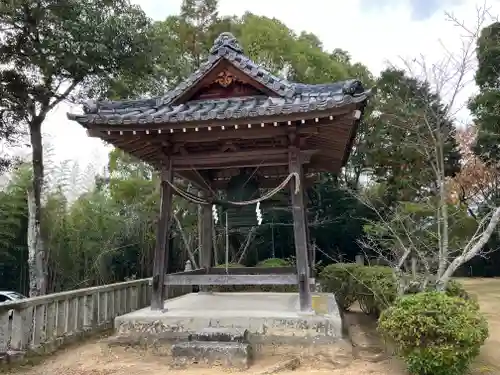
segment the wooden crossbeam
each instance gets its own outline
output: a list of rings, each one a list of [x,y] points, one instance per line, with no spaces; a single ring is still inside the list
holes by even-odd
[[[231,274],[213,275],[208,274],[202,275],[185,275],[173,274],[171,275],[165,275],[165,285],[172,286],[206,285],[298,285],[297,274],[263,275],[229,275]],[[316,282],[312,278],[308,281],[312,285]]]
[[[176,284],[181,276],[216,276],[214,277],[227,275],[234,276],[252,276],[259,278],[262,276],[268,276],[295,275],[296,271],[295,267],[234,267],[228,268],[227,274],[225,268],[214,267],[210,268],[200,268],[189,271],[182,271],[175,273],[165,275],[165,285],[190,285],[192,284]],[[192,285],[215,285],[217,284],[195,284]],[[295,280],[292,284],[298,283],[295,277]],[[171,284],[169,280],[173,280],[174,284]],[[259,285],[257,284],[247,284],[250,285]],[[246,285],[244,284],[235,284],[238,285]]]
[[[268,275],[295,274],[296,272],[295,267],[231,267],[227,270],[227,274],[232,275]],[[207,273],[213,275],[226,275],[226,269],[223,267],[214,267],[209,269]]]

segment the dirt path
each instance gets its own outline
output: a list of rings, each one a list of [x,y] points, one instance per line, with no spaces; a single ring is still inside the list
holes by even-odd
[[[237,372],[252,375],[261,373],[284,358],[281,354],[257,361],[251,368],[245,371],[231,370],[218,367],[207,368],[194,366],[187,369],[176,369],[170,368],[170,361],[168,356],[164,357],[150,354],[140,350],[110,347],[100,343],[89,343],[62,351],[35,366],[16,369],[12,374],[19,375],[149,375],[165,375],[166,371],[170,375],[214,375]],[[360,375],[395,375],[394,368],[389,361],[385,361],[377,363],[372,363],[361,360],[337,361],[329,361],[322,360],[303,357],[300,367],[294,371],[279,372],[283,375],[301,375],[310,374],[349,375],[353,374]]]
[[[34,366],[26,366],[9,372],[16,375],[163,375],[167,373],[171,375],[216,375],[235,372],[252,375],[262,374],[291,354],[290,348],[285,348],[280,346],[263,349],[265,356],[260,354],[254,364],[247,371],[231,370],[220,367],[192,366],[186,369],[171,368],[171,358],[167,350],[163,355],[158,352],[154,353],[154,349],[149,350],[137,349],[131,347],[109,346],[104,342],[95,341],[76,346],[60,351]],[[305,351],[300,351],[300,366],[296,370],[279,372],[280,375],[303,375],[307,374],[340,375],[402,375],[401,365],[385,355],[382,344],[375,333],[375,323],[359,312],[347,313],[345,318],[355,347],[346,341],[320,348],[318,353],[317,346],[314,354],[310,354]]]
[[[9,373],[17,375],[162,375],[166,373],[170,375],[216,375],[235,372],[251,375],[261,374],[266,369],[282,360],[285,353],[272,355],[255,363],[248,371],[229,370],[218,367],[207,368],[194,366],[183,370],[171,368],[169,356],[161,356],[139,350],[114,347],[110,348],[105,344],[94,342],[74,347],[61,351],[35,366],[19,368]],[[321,358],[301,358],[301,366],[294,371],[280,372],[281,375],[304,375],[308,374],[335,375],[402,375],[401,365],[390,359],[383,360],[377,359],[377,355],[371,355],[368,348],[374,346],[374,322],[363,322],[363,317],[352,315],[348,321],[354,329],[351,333],[360,345],[353,352],[360,358],[353,361],[352,356],[342,358],[332,355]],[[482,310],[489,320],[490,338],[482,349],[481,354],[473,369],[473,375],[500,374],[500,363],[498,359],[498,349],[500,341],[500,279],[465,279],[464,283],[469,291],[478,295]],[[360,354],[359,348],[363,346],[364,341],[367,350]]]
[[[489,337],[485,344],[481,349],[481,353],[474,366],[474,370],[473,375],[487,375],[500,373],[500,362],[498,352],[500,345],[500,315],[498,312],[500,309],[500,278],[476,278],[472,279],[466,278],[461,280],[469,292],[476,295],[480,304],[481,310],[485,315],[488,320],[489,328]]]

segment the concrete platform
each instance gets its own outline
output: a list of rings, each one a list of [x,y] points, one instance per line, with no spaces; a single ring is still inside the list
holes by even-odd
[[[263,344],[267,343],[280,344],[329,343],[337,341],[342,338],[342,322],[333,294],[315,293],[315,301],[321,300],[322,313],[299,313],[299,302],[297,293],[192,293],[165,301],[165,311],[154,311],[149,308],[143,309],[115,318],[115,328],[119,336],[130,335],[163,339],[181,339],[207,328],[228,328],[246,330],[250,333],[249,342]]]

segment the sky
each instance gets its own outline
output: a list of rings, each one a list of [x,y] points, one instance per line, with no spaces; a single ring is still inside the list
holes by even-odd
[[[323,41],[325,49],[341,48],[350,52],[353,60],[364,64],[376,75],[389,64],[400,65],[401,58],[412,58],[416,56],[425,56],[427,62],[438,61],[443,54],[443,46],[452,51],[459,51],[461,30],[445,19],[445,12],[450,12],[471,28],[477,23],[476,7],[485,3],[476,1],[462,0],[311,0],[304,1],[276,0],[254,0],[250,1],[232,0],[219,0],[220,15],[241,15],[247,11],[260,15],[277,18],[297,32],[304,30],[315,34]],[[84,129],[78,124],[67,119],[66,112],[79,110],[67,104],[62,104],[50,114],[44,126],[44,131],[51,146],[54,161],[71,160],[78,162],[81,168],[90,168],[98,172],[106,165],[108,150],[100,140],[87,137]],[[160,20],[179,11],[181,0],[133,0],[134,3],[139,4],[150,17]],[[500,14],[500,0],[492,0],[487,3],[494,15]],[[469,95],[473,93],[474,87],[470,86],[460,98],[463,103]]]

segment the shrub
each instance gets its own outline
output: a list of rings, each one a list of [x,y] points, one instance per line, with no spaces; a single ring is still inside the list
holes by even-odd
[[[446,290],[446,294],[451,297],[457,297],[461,298],[465,300],[470,300],[471,298],[461,282],[455,280],[451,280],[447,283]]]
[[[270,258],[262,261],[257,264],[257,267],[289,267],[290,263],[287,261],[283,259],[279,258]]]
[[[397,295],[397,282],[392,268],[385,266],[363,266],[357,268],[353,274],[356,279],[355,286],[355,296],[359,303],[361,309],[364,313],[377,316],[385,309],[393,303]]]
[[[337,263],[325,267],[320,274],[319,277],[322,287],[325,292],[334,293],[339,307],[344,310],[348,310],[356,300],[364,313],[378,316],[382,310],[388,306],[395,300],[397,292],[396,282],[394,276],[393,271],[390,267],[382,266],[365,266],[354,263]]]
[[[448,296],[452,297],[456,297],[473,302],[474,300],[465,289],[462,283],[456,280],[449,280],[446,287],[445,292]],[[412,280],[412,284],[406,289],[405,294],[415,294],[421,292],[420,290],[423,280],[417,280]],[[425,291],[427,292],[436,291],[436,282],[430,282],[427,287]],[[480,307],[477,305],[478,309]]]
[[[465,374],[471,362],[479,353],[480,348],[488,336],[488,327],[485,319],[472,302],[456,297],[451,297],[444,293],[434,292],[427,292],[404,296],[397,300],[394,305],[383,311],[380,317],[378,328],[382,335],[391,342],[407,364],[409,372],[414,375],[460,375]]]
[[[326,266],[320,273],[319,277],[322,289],[325,292],[334,294],[336,298],[339,309],[348,310],[356,300],[355,291],[356,285],[356,279],[354,276],[356,269],[363,266],[356,263],[337,263]]]

